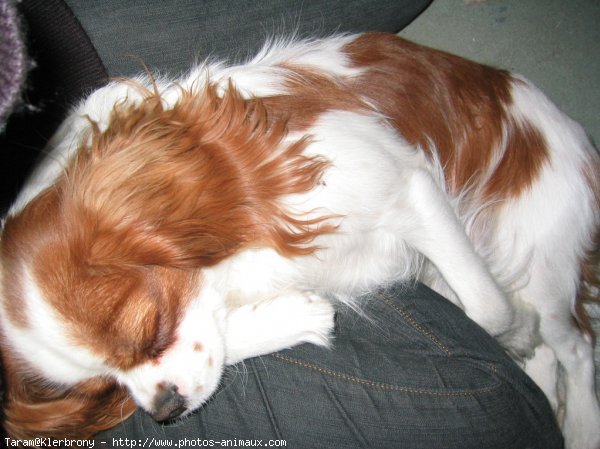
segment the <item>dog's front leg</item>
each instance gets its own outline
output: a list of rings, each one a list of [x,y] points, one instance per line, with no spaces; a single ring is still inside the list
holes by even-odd
[[[328,346],[334,323],[334,309],[330,302],[313,293],[303,292],[286,292],[285,294],[254,304],[243,305],[232,310],[227,317],[227,326],[225,335],[226,347],[226,364],[233,364],[247,358],[266,354],[297,345],[301,343],[311,343],[321,346]]]
[[[528,357],[538,341],[538,317],[533,310],[523,303],[514,299],[509,299],[496,283],[481,257],[477,254],[464,229],[453,210],[446,195],[435,183],[428,172],[416,170],[409,177],[407,196],[409,211],[413,216],[407,231],[407,241],[433,263],[459,299],[467,315],[492,335],[496,337],[517,357]]]

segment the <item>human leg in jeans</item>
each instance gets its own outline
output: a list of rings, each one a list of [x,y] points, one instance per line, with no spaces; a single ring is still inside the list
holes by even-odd
[[[348,309],[338,313],[333,349],[304,345],[266,356],[250,359],[227,370],[220,389],[209,402],[193,415],[169,425],[156,424],[146,414],[139,412],[123,424],[96,439],[111,448],[114,439],[125,438],[137,440],[152,438],[178,442],[182,440],[285,440],[289,448],[380,448],[433,449],[530,448],[549,449],[562,447],[562,439],[547,401],[538,388],[506,355],[493,339],[448,301],[421,285],[413,287],[395,286],[368,296],[362,316]]]

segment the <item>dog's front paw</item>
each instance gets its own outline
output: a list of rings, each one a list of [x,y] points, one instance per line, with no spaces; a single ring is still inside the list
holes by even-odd
[[[279,308],[281,312],[280,316],[284,317],[278,325],[281,330],[282,334],[287,333],[297,343],[311,343],[320,346],[329,347],[331,342],[330,338],[333,332],[335,312],[334,308],[329,301],[314,293],[310,292],[299,292],[278,298],[272,306]]]
[[[331,303],[316,294],[308,292],[289,292],[274,298],[255,304],[245,305],[234,309],[228,314],[225,341],[227,352],[227,363],[232,364],[247,358],[266,354],[295,346],[302,343],[310,343],[320,346],[328,347],[334,326],[335,311]]]

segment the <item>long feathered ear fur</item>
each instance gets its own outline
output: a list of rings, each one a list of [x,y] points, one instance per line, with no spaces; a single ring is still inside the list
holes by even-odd
[[[269,246],[288,256],[312,252],[310,243],[318,234],[334,230],[325,223],[326,217],[309,219],[294,216],[283,209],[280,203],[284,196],[310,191],[318,182],[327,163],[320,158],[303,155],[307,139],[285,144],[286,126],[285,120],[271,121],[260,101],[245,101],[231,85],[220,97],[213,86],[207,86],[201,93],[181,90],[181,98],[175,107],[167,109],[158,93],[141,88],[145,99],[135,104],[116,104],[106,131],[93,127],[88,149],[83,148],[67,173],[62,189],[64,215],[76,214],[67,223],[85,223],[77,245],[89,252],[90,264],[152,264],[182,268],[196,268],[215,264],[244,246]]]
[[[136,407],[126,391],[111,380],[99,378],[92,379],[69,388],[45,384],[43,380],[32,377],[25,367],[19,367],[19,363],[9,360],[3,352],[5,384],[7,390],[3,392],[4,409],[3,424],[7,436],[16,439],[28,439],[36,437],[66,438],[79,439],[90,438],[99,432],[113,427],[126,419],[135,411]]]

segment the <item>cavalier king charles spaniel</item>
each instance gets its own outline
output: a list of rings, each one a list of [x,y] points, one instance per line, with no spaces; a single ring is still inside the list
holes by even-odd
[[[139,406],[159,422],[187,415],[204,403],[217,388],[225,365],[304,342],[327,345],[333,325],[334,302],[361,309],[357,298],[389,282],[420,280],[448,298],[504,346],[541,388],[556,411],[570,449],[597,449],[600,445],[600,409],[595,395],[592,339],[580,303],[586,297],[598,299],[597,263],[600,222],[600,156],[584,132],[523,77],[423,47],[388,34],[359,34],[309,40],[273,41],[245,65],[206,62],[177,79],[146,77],[111,81],[77,105],[49,144],[49,152],[3,220],[0,247],[0,301],[1,352],[5,373],[4,420],[8,434],[15,437],[40,436],[85,437],[118,424]]]

